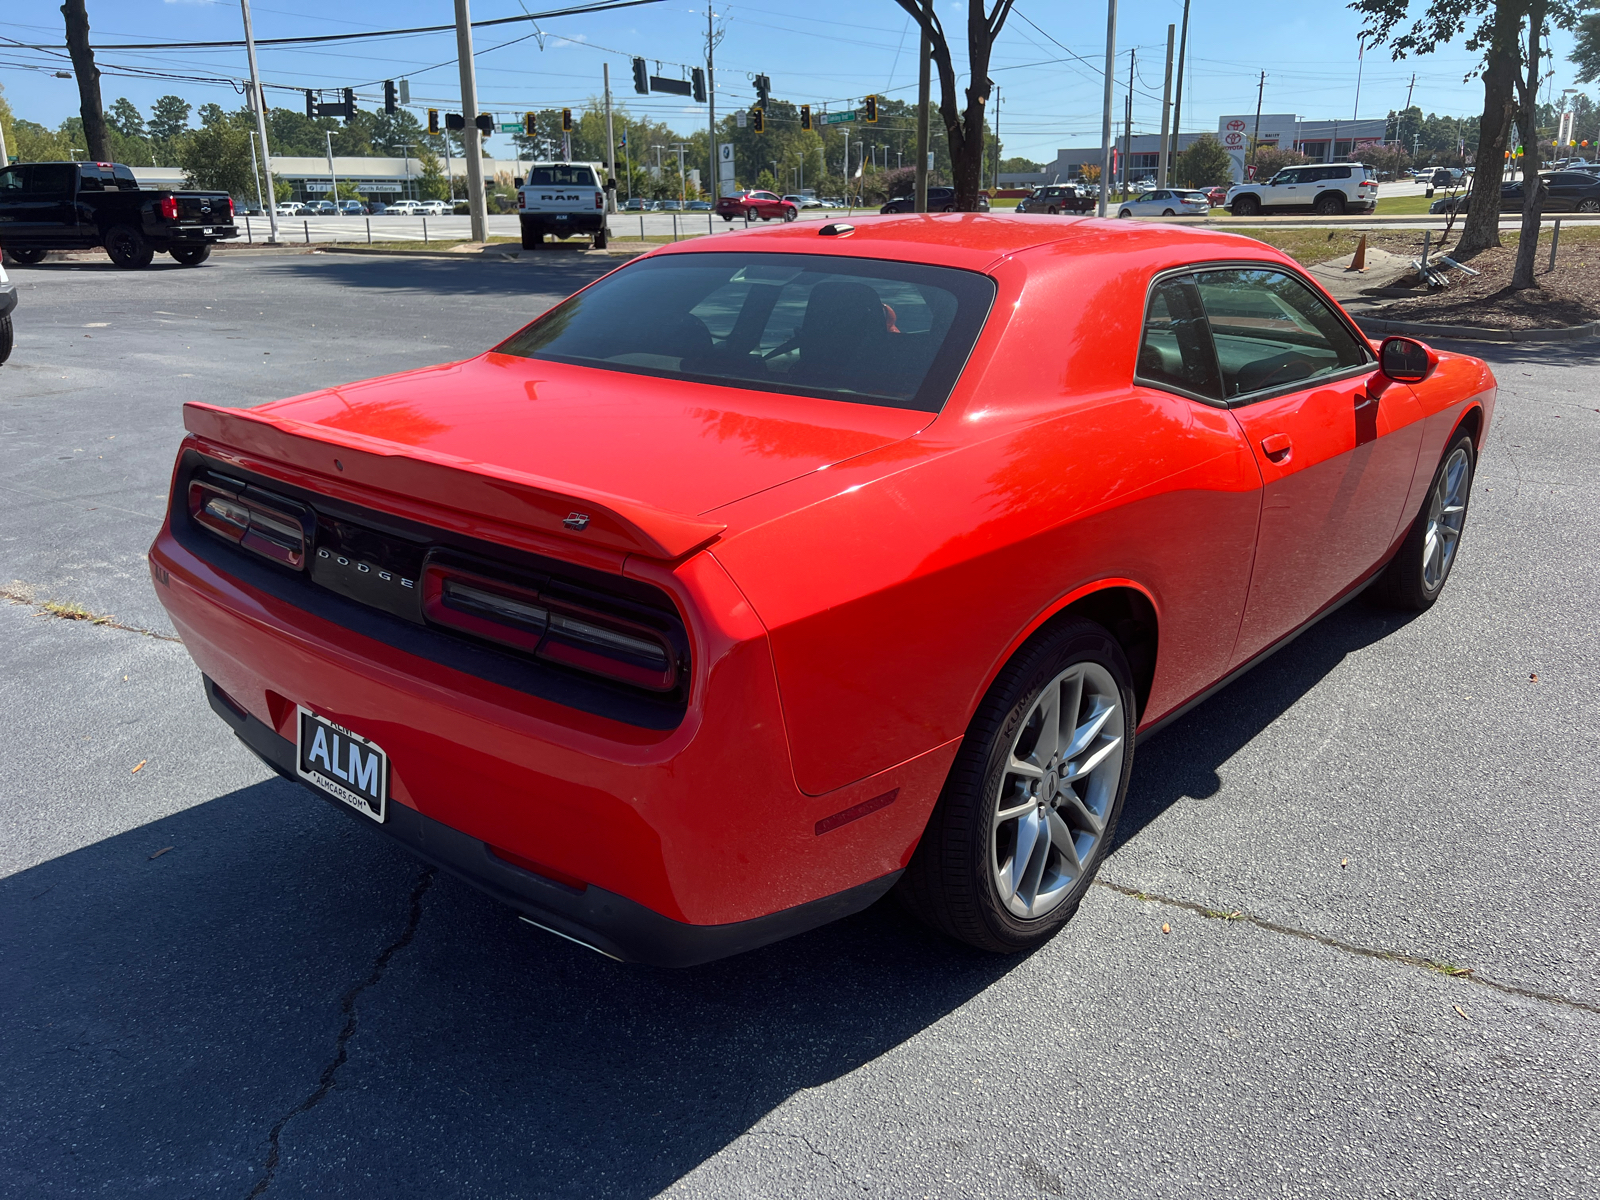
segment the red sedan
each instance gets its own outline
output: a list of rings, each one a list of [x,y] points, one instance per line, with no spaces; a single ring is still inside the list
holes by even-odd
[[[1035,946],[1073,913],[1114,837],[1136,743],[1370,584],[1388,603],[1419,611],[1435,602],[1454,565],[1497,386],[1484,362],[1395,337],[1376,347],[1291,259],[1262,244],[1206,230],[1042,216],[947,214],[812,224],[665,246],[600,279],[481,356],[243,410],[189,403],[168,516],[149,556],[158,592],[201,671],[212,707],[267,763],[551,930],[619,959],[686,965],[741,951],[861,910],[894,888],[937,929],[996,952]]]
[[[798,215],[799,206],[768,191],[747,191],[735,196],[724,196],[718,199],[715,211],[729,222],[739,218],[767,221],[778,219],[786,222],[795,220]]]

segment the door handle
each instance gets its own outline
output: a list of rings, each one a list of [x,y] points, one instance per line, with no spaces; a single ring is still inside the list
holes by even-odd
[[[1261,446],[1268,459],[1275,463],[1282,463],[1288,460],[1292,449],[1290,438],[1286,434],[1278,433],[1267,436],[1261,440]]]

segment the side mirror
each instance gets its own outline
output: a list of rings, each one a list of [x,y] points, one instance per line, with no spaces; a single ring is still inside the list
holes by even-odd
[[[519,189],[523,187],[524,183],[523,177],[514,177],[513,183],[515,187]]]
[[[1438,363],[1438,354],[1422,342],[1407,337],[1393,336],[1385,339],[1381,344],[1379,354],[1381,371],[1389,379],[1403,383],[1416,383],[1425,380],[1432,374]]]

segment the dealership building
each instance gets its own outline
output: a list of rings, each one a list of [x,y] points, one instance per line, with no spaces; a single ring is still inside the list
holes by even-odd
[[[1384,142],[1386,121],[1382,118],[1353,121],[1325,120],[1311,121],[1294,114],[1262,114],[1259,119],[1253,114],[1221,116],[1215,135],[1234,162],[1233,180],[1241,183],[1245,177],[1249,147],[1259,128],[1259,144],[1292,148],[1319,162],[1359,157],[1360,148]],[[1039,172],[1000,174],[1000,186],[1038,186],[1075,179],[1083,167],[1101,165],[1102,147],[1095,145],[1059,149],[1055,160]],[[1123,153],[1127,153],[1126,174],[1130,180],[1153,179],[1159,170],[1160,134],[1137,134],[1130,139],[1118,138],[1115,143],[1115,175],[1119,181],[1124,175]],[[1177,140],[1179,153],[1194,143],[1202,134],[1184,132]]]
[[[333,172],[340,184],[353,184],[361,196],[384,203],[420,198],[421,164],[416,157],[355,157],[334,157]],[[326,198],[333,187],[327,157],[301,157],[273,155],[272,174],[292,187],[290,199],[296,201]],[[134,174],[143,188],[182,188],[184,172],[175,167],[133,167]],[[493,190],[493,180],[502,175],[514,179],[524,174],[527,161],[483,159],[484,178]],[[447,165],[454,178],[466,181],[466,161],[454,156]],[[447,162],[441,158],[438,166],[444,174]],[[254,201],[255,197],[240,196],[240,200]]]

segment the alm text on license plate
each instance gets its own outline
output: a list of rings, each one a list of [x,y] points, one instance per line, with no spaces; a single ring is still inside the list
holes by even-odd
[[[299,777],[379,823],[385,822],[388,784],[388,765],[386,753],[372,742],[300,705],[298,709],[297,768]]]

